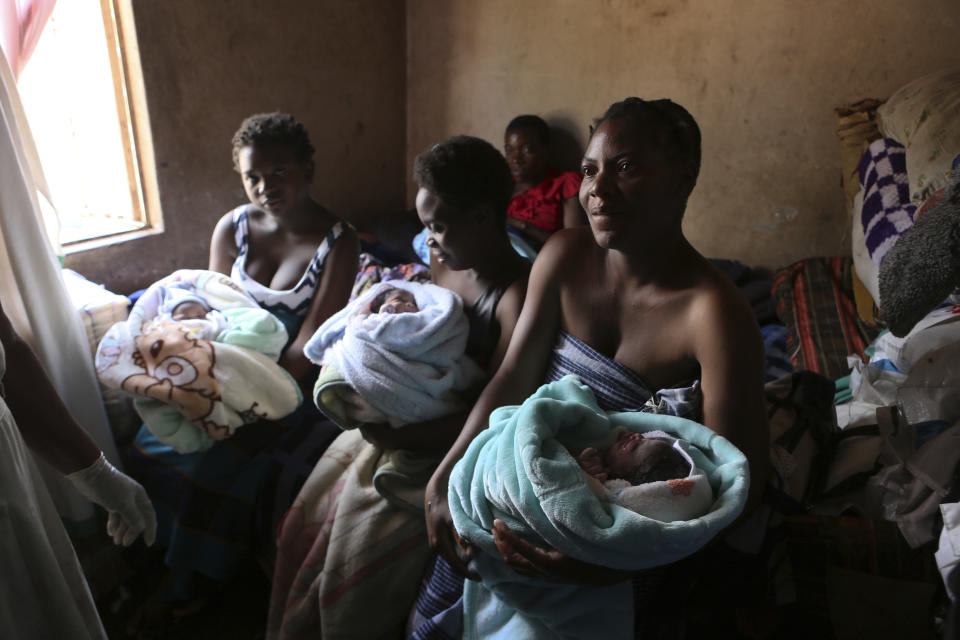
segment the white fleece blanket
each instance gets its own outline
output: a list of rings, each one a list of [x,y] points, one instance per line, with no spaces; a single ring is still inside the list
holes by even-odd
[[[156,438],[183,454],[208,448],[217,440],[231,436],[238,427],[263,418],[276,420],[294,411],[303,399],[297,383],[276,361],[288,337],[280,320],[261,308],[224,274],[199,270],[179,270],[151,286],[137,302],[126,321],[113,324],[101,341],[94,359],[99,379],[105,386],[124,390],[134,396],[136,409]],[[185,299],[200,299],[210,310],[204,318],[175,321],[169,316],[175,302]]]
[[[324,323],[303,349],[305,354],[314,363],[332,366],[347,385],[376,410],[388,417],[393,426],[433,419],[461,408],[462,404],[454,392],[464,390],[483,380],[483,371],[464,353],[470,328],[461,299],[454,293],[437,285],[399,281],[388,281],[374,286]],[[358,315],[379,293],[390,288],[404,289],[414,295],[419,311],[396,314],[378,313]]]

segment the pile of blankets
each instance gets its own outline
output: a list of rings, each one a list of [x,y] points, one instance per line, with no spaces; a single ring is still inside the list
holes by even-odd
[[[483,381],[483,371],[464,353],[469,332],[469,323],[463,311],[462,300],[454,293],[437,285],[390,280],[374,285],[346,307],[325,321],[304,348],[305,354],[312,362],[326,366],[314,389],[314,398],[321,411],[344,428],[354,428],[365,422],[388,422],[394,426],[425,421],[448,414],[464,406],[456,394]],[[361,314],[376,296],[388,288],[404,289],[414,295],[419,311],[396,314],[381,313]],[[356,402],[356,396],[370,407],[359,418],[348,416],[344,406],[345,394],[351,395],[350,403]]]
[[[292,413],[303,399],[295,380],[276,362],[287,341],[287,333],[280,321],[259,306],[225,275],[205,270],[179,270],[151,285],[134,306],[127,320],[113,325],[102,338],[94,360],[98,376],[105,387],[121,389],[133,395],[135,408],[158,440],[183,453],[205,450],[218,440],[231,436],[240,426],[262,419],[277,419]],[[169,312],[176,300],[200,299],[211,311],[203,318],[174,321]]]
[[[678,417],[637,412],[607,414],[599,408],[591,390],[572,375],[543,386],[520,406],[502,407],[491,413],[489,428],[476,437],[450,476],[449,505],[458,533],[481,551],[471,565],[482,577],[482,583],[467,581],[464,593],[465,638],[609,638],[632,637],[632,589],[630,581],[602,588],[549,582],[519,575],[503,562],[491,535],[494,519],[498,519],[531,543],[553,548],[582,561],[624,570],[637,570],[674,562],[698,550],[742,513],[749,486],[747,459],[728,441],[703,425]],[[665,522],[649,518],[593,494],[573,454],[587,447],[604,447],[617,427],[640,432],[661,431],[690,442],[689,454],[710,483],[715,499],[707,513],[694,519]]]

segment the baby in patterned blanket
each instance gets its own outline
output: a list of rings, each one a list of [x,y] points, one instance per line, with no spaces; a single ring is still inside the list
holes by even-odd
[[[586,476],[587,483],[598,497],[652,518],[665,521],[686,520],[701,516],[708,512],[713,501],[712,491],[702,471],[698,469],[687,451],[691,445],[685,441],[674,438],[661,431],[654,431],[644,434],[621,429],[616,433],[616,440],[601,453],[596,447],[586,447],[575,457]],[[669,506],[661,503],[669,499]]]
[[[206,340],[216,340],[221,333],[232,327],[229,315],[211,307],[205,299],[194,291],[191,286],[174,283],[166,287],[162,301],[158,306],[156,315],[153,319],[153,323],[158,323],[171,321],[181,323],[190,328],[196,338]]]

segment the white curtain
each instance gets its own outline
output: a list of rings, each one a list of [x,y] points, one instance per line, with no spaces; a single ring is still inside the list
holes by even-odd
[[[0,300],[19,334],[32,345],[70,411],[115,465],[120,464],[104,409],[85,333],[78,313],[71,304],[62,280],[61,269],[44,229],[40,205],[47,191],[39,161],[9,66],[0,51],[0,198]],[[45,481],[62,516],[75,521],[82,521],[93,515],[92,506],[74,491],[68,481],[41,463]]]

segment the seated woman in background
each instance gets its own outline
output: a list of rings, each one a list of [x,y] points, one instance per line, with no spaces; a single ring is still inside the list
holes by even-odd
[[[426,495],[428,533],[431,547],[442,555],[424,592],[438,603],[452,602],[450,584],[460,576],[473,577],[466,561],[474,554],[467,542],[456,538],[446,500],[451,470],[496,407],[519,404],[542,384],[572,372],[593,390],[603,410],[650,410],[692,417],[728,439],[745,453],[751,470],[750,505],[755,505],[766,483],[768,437],[763,396],[763,345],[749,305],[732,283],[689,244],[682,231],[682,217],[700,167],[700,131],[688,111],[668,100],[647,101],[630,98],[610,106],[593,133],[583,160],[580,200],[588,215],[590,228],[566,230],[554,235],[541,252],[534,267],[522,313],[501,367],[475,404],[461,434],[429,482]],[[579,561],[553,550],[536,547],[497,522],[493,534],[505,561],[524,575],[597,586],[635,578],[635,631],[639,637],[675,637],[684,624],[682,608],[701,556],[634,575]],[[417,612],[427,619],[441,612],[420,603]]]
[[[347,302],[357,270],[358,244],[354,230],[310,197],[314,151],[304,127],[288,114],[272,113],[249,116],[232,139],[234,167],[240,173],[249,202],[222,216],[213,233],[208,269],[229,275],[249,296],[284,322],[290,341],[278,361],[303,387],[312,385],[314,368],[303,354],[303,347],[319,325]],[[164,625],[174,604],[195,598],[197,574],[223,582],[252,559],[255,548],[254,532],[262,532],[269,539],[277,524],[271,511],[283,512],[300,486],[294,477],[269,478],[272,454],[287,459],[282,474],[300,474],[299,484],[339,430],[330,422],[323,421],[311,403],[303,403],[302,408],[279,423],[260,420],[200,453],[180,454],[158,441],[146,428],[140,429],[127,462],[131,474],[144,484],[158,511],[158,542],[166,548],[165,563],[169,571],[153,601],[133,624],[148,633],[152,625]],[[258,508],[266,513],[264,522],[255,523]]]
[[[546,122],[536,115],[520,115],[511,120],[505,131],[504,153],[514,180],[514,189],[508,212],[507,224],[539,249],[551,234],[560,229],[585,225],[587,221],[577,196],[580,188],[580,175],[574,171],[562,171],[551,166],[549,158],[550,129]]]
[[[281,524],[267,632],[267,638],[310,637],[340,637],[363,638],[400,637],[429,557],[423,513],[422,491],[434,467],[461,431],[468,409],[431,420],[395,428],[387,424],[367,424],[339,436],[323,455]],[[465,353],[484,369],[484,380],[497,371],[520,315],[530,264],[513,250],[507,237],[505,219],[512,188],[509,170],[497,148],[478,138],[459,136],[436,145],[416,158],[413,177],[419,188],[415,201],[419,218],[426,228],[433,282],[459,295],[470,326]],[[409,476],[408,488],[417,495],[405,506],[385,498],[376,485],[381,474],[411,460],[416,460],[422,472]],[[471,407],[476,391],[466,401]]]

